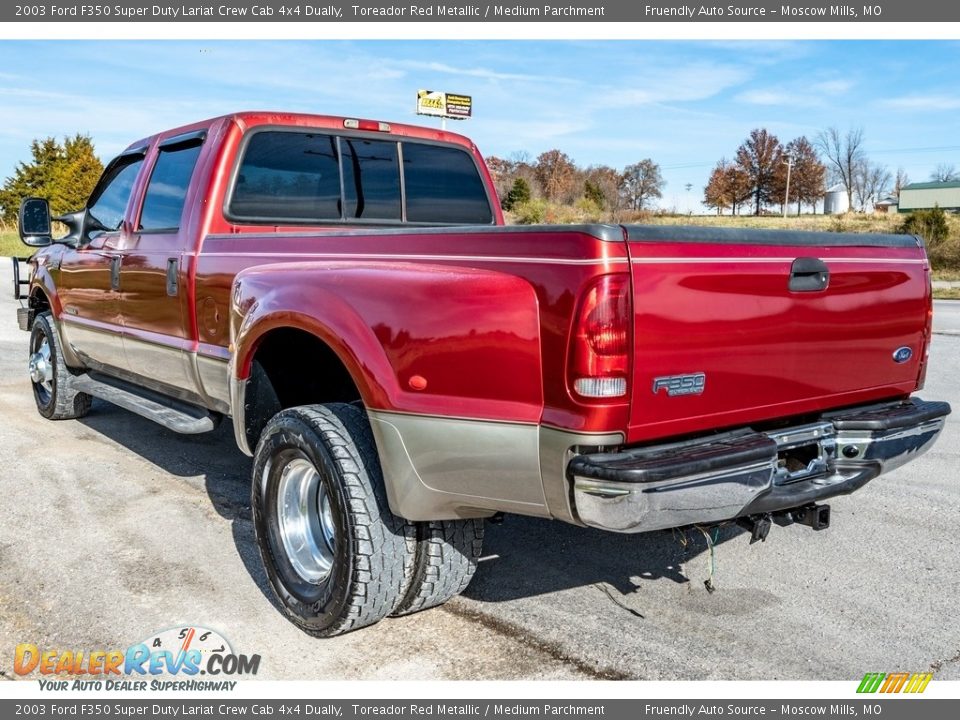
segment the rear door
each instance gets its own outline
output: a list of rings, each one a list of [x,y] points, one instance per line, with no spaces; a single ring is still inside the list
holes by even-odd
[[[188,267],[189,233],[184,211],[186,197],[206,132],[197,131],[159,141],[135,227],[122,251],[120,278],[123,294],[121,307],[124,329],[124,345],[130,371],[142,377],[177,389],[196,391],[196,383],[190,365],[193,338],[187,321]]]
[[[634,295],[634,367],[630,434],[632,438],[678,434],[814,412],[823,409],[908,394],[915,388],[924,349],[928,291],[928,267],[923,250],[913,237],[666,227],[630,227],[628,233]]]

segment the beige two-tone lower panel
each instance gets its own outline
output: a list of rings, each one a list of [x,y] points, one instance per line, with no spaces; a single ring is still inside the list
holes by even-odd
[[[410,520],[435,520],[489,516],[497,511],[557,519],[581,525],[573,506],[565,466],[576,453],[621,445],[624,437],[618,433],[586,434],[528,424],[416,415],[367,410],[382,466],[391,510]]]
[[[489,516],[498,511],[545,517],[549,515],[542,487],[540,468],[539,427],[533,424],[506,423],[456,418],[411,415],[370,410],[368,414],[383,469],[391,510],[409,520],[435,520]]]

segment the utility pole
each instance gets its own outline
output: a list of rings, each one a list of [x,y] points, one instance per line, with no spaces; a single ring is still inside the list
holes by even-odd
[[[783,163],[787,165],[787,174],[785,196],[783,210],[783,217],[786,218],[789,201],[790,183],[793,160],[792,155],[787,154]]]

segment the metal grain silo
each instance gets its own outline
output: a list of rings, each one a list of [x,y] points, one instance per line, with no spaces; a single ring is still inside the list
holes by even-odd
[[[824,196],[824,214],[842,214],[848,212],[850,208],[846,187],[842,184],[836,184],[827,189]]]

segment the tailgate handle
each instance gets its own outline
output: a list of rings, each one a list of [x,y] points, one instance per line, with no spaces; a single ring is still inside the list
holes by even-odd
[[[823,261],[817,258],[809,257],[799,257],[792,263],[788,289],[792,292],[815,292],[825,290],[829,283],[829,269]]]

